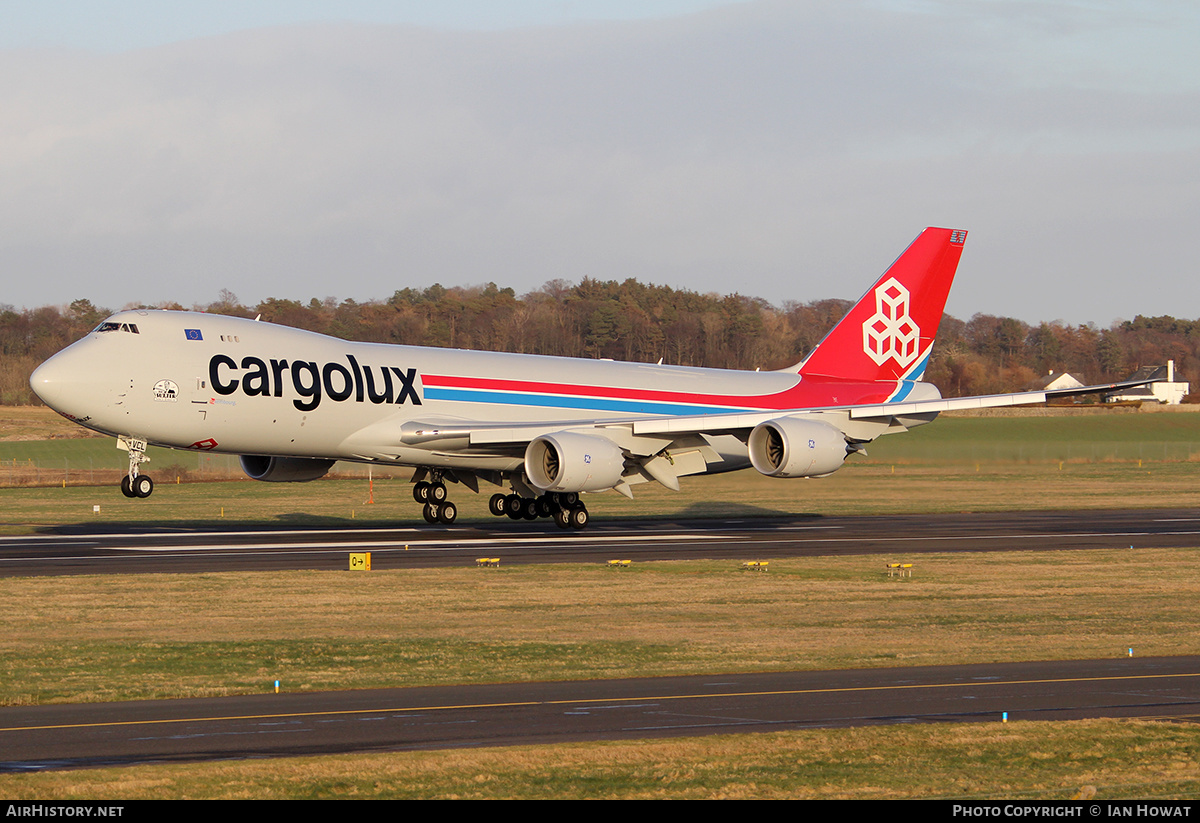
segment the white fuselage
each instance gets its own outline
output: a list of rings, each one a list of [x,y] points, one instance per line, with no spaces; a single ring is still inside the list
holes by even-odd
[[[232,453],[396,462],[411,465],[470,465],[507,471],[520,465],[520,455],[509,448],[448,448],[446,438],[423,445],[411,422],[450,428],[457,424],[586,423],[661,415],[693,415],[769,409],[802,381],[795,373],[734,371],[353,342],[268,323],[201,313],[131,310],[113,316],[102,327],[48,360],[36,371],[31,381],[40,397],[65,416],[92,429],[112,435],[139,438],[161,446]]]

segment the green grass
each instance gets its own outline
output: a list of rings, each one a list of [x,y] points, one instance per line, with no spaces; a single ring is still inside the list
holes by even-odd
[[[0,442],[0,479],[6,469],[25,468],[32,464],[48,473],[57,472],[61,475],[64,469],[82,474],[89,470],[124,469],[128,462],[127,452],[118,449],[114,438],[95,437],[82,439],[34,440]],[[183,464],[193,470],[199,468],[205,455],[194,452],[187,452],[151,447],[148,452],[154,465]]]
[[[1200,414],[1190,405],[1181,411],[1080,413],[1034,416],[1031,410],[1022,410],[1021,415],[993,416],[942,415],[933,423],[901,434],[882,437],[867,448],[873,459],[885,462],[899,461],[938,464],[973,461],[977,459],[1008,461],[1109,460],[1177,460],[1200,459]],[[37,464],[47,473],[69,470],[81,474],[89,470],[123,469],[127,462],[126,452],[117,449],[113,438],[66,439],[60,436],[53,439],[0,440],[0,483],[6,466]],[[236,457],[151,447],[149,471],[159,466],[178,465],[190,471],[239,472]],[[342,468],[365,472],[365,467],[348,465]]]
[[[931,465],[977,462],[1042,462],[1165,461],[1200,460],[1200,417],[1195,406],[1150,411],[1112,410],[1092,413],[1067,410],[1022,410],[1018,413],[978,415],[942,415],[932,423],[895,436],[884,436],[867,448],[873,458],[883,461],[912,462]]]
[[[1135,442],[1145,440],[1183,442],[1200,442],[1200,406],[1149,409],[1143,411],[1115,410],[1092,412],[1088,410],[1024,409],[1016,411],[942,415],[932,424],[913,430],[910,434],[922,433],[916,439],[934,438],[942,442],[967,441],[979,439],[1016,442],[1051,442],[1071,440],[1085,442]]]

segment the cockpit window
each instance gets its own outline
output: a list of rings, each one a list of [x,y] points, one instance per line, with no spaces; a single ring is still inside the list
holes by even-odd
[[[130,324],[118,323],[106,321],[100,324],[94,331],[97,333],[116,331],[138,334],[139,330],[136,324]]]

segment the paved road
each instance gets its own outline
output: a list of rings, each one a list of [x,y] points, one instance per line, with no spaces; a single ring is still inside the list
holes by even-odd
[[[1200,657],[1173,657],[961,666],[698,676],[644,679],[398,689],[0,709],[0,772],[153,762],[512,745],[554,742],[668,737],[917,722],[1000,722],[1005,711],[1010,720],[1136,717],[1195,721],[1200,715]]]
[[[0,576],[165,572],[180,573],[232,570],[346,569],[349,552],[370,551],[374,569],[463,565],[482,555],[501,557],[502,563],[600,562],[617,557],[639,561],[701,557],[745,559],[875,553],[895,556],[948,551],[1044,550],[1200,545],[1200,510],[1138,510],[849,517],[822,516],[600,523],[583,532],[564,532],[543,522],[528,524],[504,520],[479,526],[380,529],[359,527],[284,529],[150,531],[125,528],[105,532],[63,529],[32,537],[0,538]]]

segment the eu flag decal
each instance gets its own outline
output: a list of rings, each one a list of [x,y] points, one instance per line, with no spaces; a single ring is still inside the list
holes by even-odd
[[[203,341],[201,330],[197,329],[185,329],[185,336],[187,340],[194,341]]]

